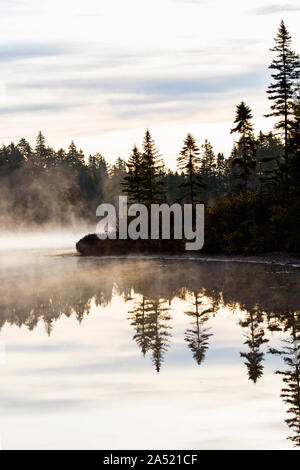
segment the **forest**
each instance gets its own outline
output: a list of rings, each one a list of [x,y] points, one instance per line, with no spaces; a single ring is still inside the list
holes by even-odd
[[[251,108],[243,99],[236,107],[235,118],[230,133],[234,135],[235,141],[230,155],[216,154],[210,142],[206,138],[199,144],[194,136],[187,133],[177,157],[177,171],[172,171],[166,167],[148,128],[140,148],[134,146],[128,160],[118,157],[113,165],[109,165],[101,153],[87,156],[72,141],[67,150],[62,148],[57,151],[47,145],[44,135],[39,131],[34,148],[24,137],[17,143],[2,146],[0,150],[0,222],[3,229],[38,227],[48,224],[67,226],[81,220],[96,224],[96,207],[103,202],[117,203],[119,195],[126,194],[131,202],[141,202],[147,205],[154,203],[205,203],[205,238],[204,251],[214,253],[233,253],[300,252],[300,64],[299,55],[293,51],[291,37],[282,20],[272,49],[273,59],[269,67],[271,74],[270,85],[266,91],[270,102],[270,112],[266,117],[274,117],[275,127],[267,133],[254,134],[253,116]]]

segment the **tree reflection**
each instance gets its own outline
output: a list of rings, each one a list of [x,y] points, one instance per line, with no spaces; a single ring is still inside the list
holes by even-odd
[[[152,361],[157,372],[159,372],[164,358],[164,353],[167,351],[169,342],[170,334],[168,330],[172,327],[168,324],[172,318],[169,313],[169,307],[164,306],[166,300],[160,299],[153,299],[143,296],[142,299],[135,302],[134,309],[130,313],[129,319],[131,320],[131,325],[134,326],[136,332],[133,338],[141,348],[142,354],[145,355],[150,350],[152,354]]]
[[[283,315],[284,330],[289,332],[289,338],[283,340],[284,346],[280,349],[270,348],[271,353],[281,356],[287,367],[285,370],[277,370],[276,373],[282,375],[284,386],[281,392],[281,397],[288,406],[287,413],[288,417],[285,421],[293,433],[287,438],[292,441],[295,447],[300,447],[300,365],[295,362],[295,341],[300,339],[300,311],[297,312],[289,312]]]
[[[156,371],[160,372],[171,342],[172,319],[170,311],[175,298],[187,303],[192,299],[192,308],[183,307],[183,311],[191,321],[189,326],[183,328],[185,340],[197,364],[203,364],[209,345],[209,340],[213,333],[207,326],[209,319],[218,310],[224,308],[245,313],[245,317],[240,323],[244,333],[247,350],[240,353],[245,362],[249,379],[255,383],[262,377],[264,356],[261,348],[267,341],[265,334],[266,327],[272,334],[282,331],[290,337],[281,350],[269,349],[273,353],[283,357],[287,370],[277,372],[283,376],[284,386],[281,397],[289,406],[287,423],[293,432],[290,438],[296,446],[300,446],[300,411],[299,366],[292,363],[293,343],[299,336],[299,297],[300,271],[274,266],[212,262],[196,262],[185,260],[115,260],[71,258],[61,263],[34,267],[15,278],[0,272],[0,328],[7,324],[34,330],[40,323],[44,324],[47,334],[51,335],[57,321],[63,317],[75,317],[80,324],[90,313],[93,305],[107,307],[115,295],[123,300],[124,313],[128,310],[128,319],[134,331],[133,337],[143,356],[149,355]],[[132,302],[132,306],[127,308],[126,302]]]
[[[245,366],[246,364],[249,379],[256,383],[258,379],[262,376],[263,372],[263,367],[262,362],[264,358],[264,354],[260,349],[261,345],[269,341],[264,337],[265,333],[262,326],[263,318],[262,312],[256,309],[250,309],[252,310],[246,313],[246,320],[240,321],[240,325],[244,328],[247,328],[248,330],[245,336],[247,340],[243,343],[249,347],[249,352],[241,352],[240,356],[246,359]]]
[[[149,350],[151,345],[151,335],[149,323],[148,313],[148,309],[146,305],[146,300],[144,295],[141,300],[136,300],[133,310],[128,313],[130,314],[129,318],[131,321],[131,325],[134,326],[136,332],[133,338],[139,346],[144,357]]]
[[[205,328],[204,325],[209,320],[210,315],[214,310],[210,308],[200,311],[200,307],[202,303],[200,299],[201,295],[197,292],[193,292],[194,300],[193,307],[194,305],[194,310],[190,311],[186,311],[185,314],[193,318],[192,328],[188,328],[185,333],[185,340],[188,344],[188,346],[191,350],[193,354],[193,357],[196,361],[199,366],[204,359],[206,350],[208,349],[208,340],[212,335],[212,333],[209,333],[209,328]]]

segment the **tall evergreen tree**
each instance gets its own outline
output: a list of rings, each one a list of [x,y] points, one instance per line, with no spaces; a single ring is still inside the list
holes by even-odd
[[[271,106],[271,113],[266,115],[266,117],[272,116],[278,119],[274,127],[282,132],[284,141],[284,150],[283,157],[279,164],[286,190],[289,191],[290,167],[289,144],[289,140],[292,123],[293,110],[292,101],[296,81],[300,79],[300,64],[299,55],[292,51],[291,46],[291,37],[286,28],[282,19],[275,41],[275,46],[270,50],[278,54],[269,67],[274,72],[271,76],[273,81],[269,86],[267,91],[269,99],[274,102]]]
[[[143,172],[142,184],[141,203],[150,204],[160,202],[164,198],[166,191],[164,182],[162,176],[162,162],[158,150],[156,149],[155,142],[147,128],[143,142],[142,162]]]
[[[219,152],[217,155],[216,160],[216,176],[217,192],[219,198],[226,190],[226,161],[224,155],[224,154]]]
[[[291,124],[290,139],[291,165],[291,174],[293,194],[300,195],[300,86],[298,86],[296,90],[293,104],[294,116]]]
[[[110,179],[109,180],[109,191],[110,199],[117,205],[118,198],[124,189],[123,187],[124,179],[127,174],[126,169],[126,161],[119,157],[116,160],[115,164],[110,167],[109,172]]]
[[[256,151],[256,157],[257,163],[256,172],[258,180],[257,185],[260,189],[260,191],[268,192],[272,191],[277,178],[278,168],[277,163],[279,158],[282,153],[283,148],[281,140],[277,137],[271,132],[265,134],[260,131],[260,132],[257,138]]]
[[[128,173],[124,177],[123,187],[123,191],[127,194],[131,202],[136,202],[140,203],[142,199],[143,191],[143,161],[142,156],[136,145],[132,149],[131,155],[127,163]]]
[[[25,138],[21,138],[17,145],[17,147],[24,157],[26,161],[30,161],[32,157],[33,152],[30,144]]]
[[[81,161],[81,159],[79,153],[73,140],[72,140],[69,146],[68,151],[66,157],[66,162],[69,167],[73,167],[74,168],[78,166]]]
[[[88,166],[90,178],[90,183],[94,188],[94,194],[96,199],[100,201],[104,201],[107,186],[109,169],[106,161],[100,153],[96,153],[95,155],[90,155],[88,159]]]
[[[202,154],[200,170],[205,185],[206,191],[206,198],[209,199],[213,195],[214,197],[216,190],[217,183],[216,174],[216,158],[214,152],[213,147],[209,141],[206,138],[205,141],[202,145]]]
[[[180,175],[177,171],[175,173],[170,170],[168,170],[168,172],[166,176],[167,186],[167,199],[169,203],[178,202],[180,202],[182,194],[181,188],[181,184],[184,182],[185,178],[184,174],[181,171]]]
[[[201,160],[200,155],[199,157],[200,152],[195,139],[189,132],[184,141],[183,147],[177,160],[179,170],[183,170],[185,177],[185,181],[181,185],[185,190],[184,197],[186,197],[192,205],[198,201],[200,193],[204,186],[203,180],[200,174],[200,166]]]
[[[232,163],[240,168],[236,176],[241,182],[242,189],[247,189],[250,178],[253,173],[256,166],[255,153],[256,150],[255,141],[253,134],[253,127],[251,122],[252,114],[250,107],[246,105],[244,101],[237,105],[235,121],[234,120],[235,127],[231,129],[230,133],[239,133],[241,136],[237,144],[238,155],[233,158]]]
[[[45,137],[44,136],[40,130],[39,132],[36,140],[35,153],[35,160],[37,165],[41,167],[45,167],[46,165],[47,150]]]
[[[0,171],[1,169],[0,176],[7,176],[15,170],[20,168],[24,162],[24,157],[19,148],[15,146],[13,142],[7,146],[3,145],[0,151]]]

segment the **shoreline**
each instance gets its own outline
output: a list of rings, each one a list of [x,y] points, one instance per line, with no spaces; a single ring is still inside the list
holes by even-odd
[[[300,253],[294,253],[283,251],[261,253],[257,254],[233,253],[208,253],[201,250],[197,251],[185,251],[183,245],[172,240],[155,240],[150,243],[140,239],[135,240],[131,242],[121,239],[100,239],[94,234],[88,234],[76,243],[76,250],[80,256],[107,259],[150,259],[187,260],[191,260],[207,262],[211,261],[220,262],[238,262],[262,264],[273,264],[300,267]]]
[[[236,262],[243,263],[266,264],[271,264],[295,267],[300,267],[300,255],[288,253],[270,253],[255,255],[247,255],[243,254],[239,255],[231,254],[218,254],[214,255],[204,254],[179,254],[169,253],[151,254],[113,255],[83,255],[79,253],[71,253],[67,254],[63,254],[51,255],[54,256],[70,256],[74,255],[83,258],[108,259],[136,260],[141,259],[149,260],[154,259],[160,259],[189,261],[218,262]]]
[[[300,255],[296,254],[288,253],[279,253],[273,252],[275,253],[255,254],[251,255],[239,254],[241,255],[229,254],[208,255],[202,254],[197,258],[208,261],[233,262],[244,262],[253,263],[268,264],[287,265],[296,267],[300,267]]]

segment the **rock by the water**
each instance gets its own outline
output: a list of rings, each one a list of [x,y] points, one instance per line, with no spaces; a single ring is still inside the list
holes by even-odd
[[[176,253],[184,251],[184,244],[183,240],[150,240],[152,239],[144,240],[140,239],[136,240],[126,239],[127,240],[113,239],[100,240],[96,234],[88,234],[76,243],[76,248],[79,253],[86,256],[100,256],[119,255],[142,254],[161,253],[163,252]]]

